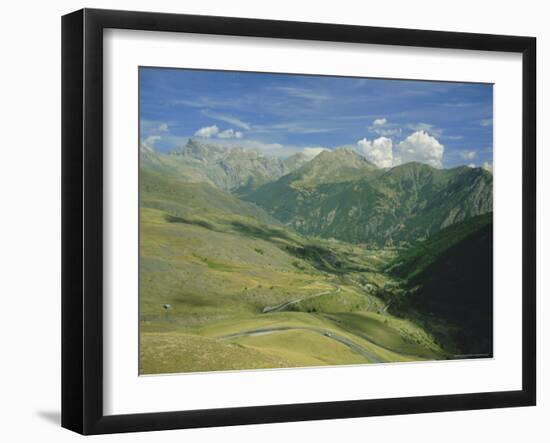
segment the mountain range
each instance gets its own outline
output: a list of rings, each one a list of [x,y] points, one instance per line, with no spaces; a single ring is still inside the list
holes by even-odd
[[[291,367],[483,357],[492,356],[492,175],[480,168],[437,169],[417,162],[381,169],[351,148],[340,148],[311,157],[299,154],[283,159],[271,157],[259,151],[193,140],[165,155],[142,143],[140,152],[140,374]]]
[[[223,190],[238,194],[249,192],[261,185],[277,179],[284,175],[289,173],[309,161],[311,159],[300,152],[283,159],[267,156],[259,150],[225,146],[205,143],[190,139],[186,144],[173,150],[169,154],[164,155],[143,144],[140,147],[142,165],[150,167],[164,173],[169,172],[191,181],[205,182]]]
[[[408,163],[388,169],[378,168],[351,149],[344,148],[321,153],[307,164],[273,182],[263,185],[244,197],[263,207],[277,219],[303,234],[337,239],[355,243],[364,243],[374,247],[402,246],[430,235],[448,226],[471,217],[492,211],[492,174],[480,168],[461,167],[450,169],[437,169],[422,163]]]
[[[312,159],[300,153],[283,159],[267,156],[262,151],[204,143],[191,138],[187,144],[167,154],[162,154],[146,146],[141,146],[141,166],[188,181],[204,183],[233,194],[264,209],[275,219],[301,234],[364,244],[371,247],[407,246],[420,239],[424,239],[446,227],[475,216],[492,212],[492,174],[481,168],[462,166],[450,169],[437,169],[425,164],[412,162],[389,168],[379,168],[351,148],[339,148],[332,151],[324,151]]]

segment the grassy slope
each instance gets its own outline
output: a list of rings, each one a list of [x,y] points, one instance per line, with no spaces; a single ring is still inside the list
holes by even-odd
[[[196,220],[204,219],[213,222],[226,220],[226,216],[240,215],[247,218],[251,218],[261,223],[265,223],[282,226],[262,209],[253,204],[245,202],[206,183],[195,183],[183,181],[174,176],[143,168],[140,172],[140,207],[161,209],[170,215],[184,218],[187,216],[192,217]]]
[[[369,359],[322,334],[308,329],[313,328],[346,337],[382,361],[397,361],[424,358],[441,358],[445,356],[427,335],[418,344],[416,338],[423,333],[411,324],[407,327],[389,315],[377,314],[383,305],[374,295],[375,289],[386,282],[381,270],[391,257],[368,252],[357,246],[318,239],[307,240],[281,226],[262,210],[205,184],[187,183],[150,171],[142,171],[140,245],[141,373],[158,373],[340,364],[368,363]],[[297,328],[270,334],[224,339],[222,336],[273,325]],[[367,339],[369,334],[357,321],[357,317],[346,317],[342,314],[371,316],[379,331],[375,341]],[[304,298],[289,310],[263,314],[262,309],[298,298]],[[166,304],[172,306],[167,310],[162,307]]]

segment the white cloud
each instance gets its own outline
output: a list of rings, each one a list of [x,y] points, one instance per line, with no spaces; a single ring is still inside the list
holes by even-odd
[[[480,125],[485,127],[490,126],[492,126],[493,122],[492,119],[484,119],[480,120]]]
[[[491,173],[493,173],[493,164],[486,161],[486,162],[483,163],[482,168]]]
[[[140,130],[142,134],[155,134],[159,132],[168,132],[169,128],[168,123],[160,121],[152,120],[140,120]]]
[[[374,133],[380,136],[387,137],[396,136],[401,134],[402,130],[399,124],[392,123],[388,123],[387,118],[377,118],[373,120],[373,124],[368,127],[369,132]]]
[[[394,164],[400,164],[415,161],[424,163],[437,168],[442,168],[442,162],[444,150],[444,146],[434,137],[423,130],[415,132],[396,145],[396,152],[394,155]]]
[[[329,98],[326,94],[318,92],[314,90],[302,88],[294,87],[280,86],[276,86],[269,89],[277,91],[283,92],[293,97],[301,98],[318,102],[319,101],[323,101]]]
[[[240,131],[235,131],[232,129],[228,129],[219,133],[216,135],[220,138],[235,138],[240,139],[243,137],[243,133]]]
[[[326,151],[329,149],[322,147],[305,147],[302,152],[305,155],[311,158],[313,158],[319,154],[324,151]]]
[[[162,137],[158,135],[151,135],[146,138],[143,143],[148,147],[150,148],[154,148],[155,143],[160,140],[162,139]]]
[[[241,108],[243,104],[243,100],[238,98],[233,98],[229,100],[221,100],[217,98],[203,96],[201,97],[195,97],[191,99],[180,99],[172,100],[169,104],[176,105],[181,105],[196,108],[237,108]]]
[[[462,151],[461,150],[460,155],[464,160],[474,160],[477,156],[477,152],[475,151]]]
[[[320,127],[316,127],[310,126],[306,123],[294,122],[285,122],[281,123],[277,123],[269,125],[255,125],[251,128],[253,133],[276,133],[281,131],[285,131],[290,133],[305,134],[311,134],[332,132],[338,129],[336,128]]]
[[[394,145],[391,139],[383,136],[372,140],[365,138],[358,141],[355,148],[370,161],[379,167],[390,167],[414,161],[424,163],[437,168],[443,168],[442,162],[444,150],[444,146],[434,137],[424,131],[416,131],[398,144]]]
[[[477,104],[473,102],[450,102],[448,103],[443,103],[443,106],[455,108],[465,108],[470,107],[478,105]]]
[[[476,168],[476,165],[472,163],[471,163],[467,165],[469,168]]]
[[[443,130],[435,127],[434,125],[426,123],[417,123],[415,124],[409,124],[408,123],[407,128],[415,131],[423,131],[428,133],[435,137],[441,137],[443,132]]]
[[[245,130],[250,130],[251,128],[250,124],[239,119],[235,117],[228,115],[212,112],[208,110],[202,110],[202,114],[210,118],[225,122]]]
[[[219,133],[219,128],[215,125],[212,126],[204,127],[196,131],[194,135],[198,137],[209,138]]]
[[[370,161],[379,167],[385,168],[393,166],[393,153],[392,149],[393,143],[391,139],[384,137],[380,137],[370,142],[366,137],[357,142],[358,151],[362,154]]]
[[[402,131],[402,129],[398,127],[391,128],[381,127],[383,128],[372,126],[368,128],[371,132],[375,133],[380,136],[389,137],[393,136],[400,135]]]

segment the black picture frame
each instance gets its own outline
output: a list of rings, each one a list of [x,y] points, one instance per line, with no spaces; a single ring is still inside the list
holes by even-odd
[[[64,16],[62,20],[62,426],[82,434],[96,434],[341,418],[526,406],[536,405],[536,38],[433,31],[204,16],[84,9]],[[103,241],[103,147],[103,31],[108,28],[307,40],[506,52],[522,54],[523,74],[522,120],[523,190],[522,389],[516,391],[492,392],[298,404],[291,404],[122,415],[103,415],[103,301],[102,297]]]

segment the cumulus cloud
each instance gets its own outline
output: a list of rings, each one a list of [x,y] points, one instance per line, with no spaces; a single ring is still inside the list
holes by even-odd
[[[167,123],[160,123],[158,130],[162,132],[168,132],[169,128]]]
[[[426,123],[417,123],[415,124],[409,124],[408,123],[407,128],[415,131],[423,131],[428,133],[436,137],[441,137],[443,133],[443,129],[437,128],[434,125]]]
[[[372,140],[365,138],[358,141],[356,145],[356,150],[362,154],[367,159],[379,167],[386,168],[414,161],[424,163],[437,168],[443,168],[442,164],[444,147],[436,138],[424,131],[417,131],[395,145],[391,139],[383,136]]]
[[[228,129],[219,133],[216,135],[220,138],[235,138],[240,139],[243,137],[243,133],[240,131],[235,131],[232,129]]]
[[[194,135],[198,137],[206,138],[210,138],[214,136],[219,133],[219,128],[215,125],[212,126],[204,127],[196,131]]]
[[[143,141],[144,145],[145,145],[150,148],[154,148],[155,143],[163,138],[159,135],[150,135]]]
[[[465,160],[474,160],[477,156],[477,152],[475,151],[462,151],[461,153],[460,151],[460,156]]]
[[[424,163],[437,168],[442,168],[442,162],[444,150],[444,146],[434,137],[423,130],[415,132],[396,145],[396,151],[394,155],[394,164],[405,163],[415,161]]]
[[[485,127],[490,126],[494,123],[493,122],[492,119],[484,119],[480,120],[480,125]]]
[[[370,133],[374,133],[380,136],[384,137],[388,137],[400,135],[402,131],[400,125],[393,123],[388,123],[388,120],[385,118],[376,118],[368,128]]]
[[[324,151],[326,151],[329,149],[322,147],[305,147],[302,152],[305,155],[311,158],[313,158],[319,154]]]
[[[379,167],[385,168],[393,166],[393,153],[392,149],[393,143],[391,139],[384,137],[380,137],[370,142],[366,137],[357,142],[357,146],[360,153],[365,156],[365,158]]]
[[[486,162],[483,163],[482,168],[491,173],[493,173],[493,164],[486,161]]]

